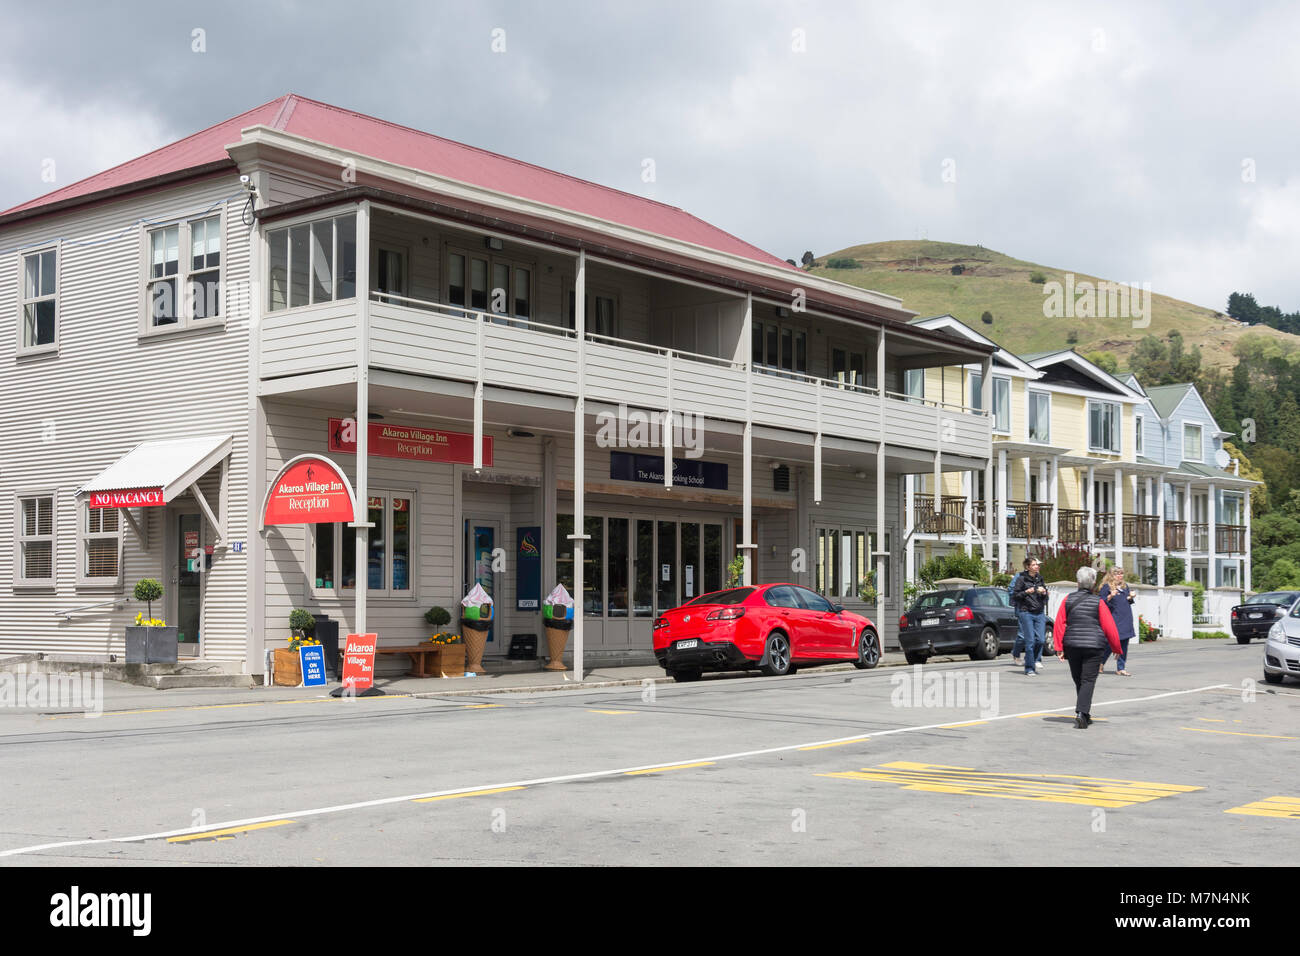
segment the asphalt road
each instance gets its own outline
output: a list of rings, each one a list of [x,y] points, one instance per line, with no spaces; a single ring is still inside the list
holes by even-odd
[[[172,706],[161,692],[152,707],[107,712],[98,719],[17,711],[0,712],[0,865],[575,864],[1291,865],[1300,828],[1300,683],[1258,684],[1262,648],[1214,640],[1143,645],[1130,658],[1131,679],[1108,673],[1099,681],[1091,729],[1073,727],[1073,688],[1066,665],[1050,660],[1042,676],[1027,679],[1006,658],[869,671],[808,669],[788,678],[720,677],[695,683],[475,698],[261,699],[247,692],[207,697],[203,706]],[[958,683],[971,695],[962,707],[952,696]]]

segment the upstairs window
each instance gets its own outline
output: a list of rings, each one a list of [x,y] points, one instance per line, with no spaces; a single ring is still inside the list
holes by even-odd
[[[1000,434],[1011,434],[1011,404],[1010,400],[1011,384],[1009,378],[993,377],[993,407],[994,431]]]
[[[1089,450],[1115,454],[1120,453],[1120,407],[1117,403],[1089,402],[1088,406],[1089,420]]]
[[[797,374],[807,374],[807,335],[805,331],[773,323],[755,322],[752,326],[753,363],[757,371]]]
[[[23,255],[22,330],[21,350],[37,350],[55,347],[57,335],[57,250],[52,248]]]
[[[448,283],[446,300],[449,304],[502,317],[492,322],[524,328],[532,315],[532,265],[496,255],[477,254],[453,248],[448,253]],[[592,295],[588,293],[588,331],[597,331],[591,327]],[[572,317],[572,291],[569,292],[569,310]],[[526,321],[513,323],[508,317]]]
[[[616,301],[612,296],[588,289],[585,298],[586,308],[585,329],[588,334],[610,337],[617,337],[616,315]],[[567,295],[567,305],[566,322],[569,329],[575,329],[575,307],[576,293],[571,289]]]
[[[268,283],[268,311],[274,311],[356,297],[356,215],[350,214],[271,230],[267,235]]]
[[[1140,456],[1143,455],[1143,434],[1144,418],[1140,414],[1135,417],[1135,454]]]
[[[925,397],[925,369],[906,369],[904,373],[904,392],[910,401],[923,401]]]
[[[865,387],[867,383],[866,371],[867,365],[865,352],[834,346],[831,350],[831,379],[839,384],[861,387]]]
[[[1051,401],[1049,393],[1030,391],[1028,395],[1028,441],[1046,444],[1051,441],[1050,416]]]
[[[149,230],[147,236],[145,291],[145,331],[167,328],[185,327],[220,319],[223,305],[221,283],[222,217],[217,215],[172,224]]]
[[[1200,462],[1204,461],[1203,448],[1202,429],[1201,425],[1185,424],[1183,440],[1183,460],[1195,462]]]

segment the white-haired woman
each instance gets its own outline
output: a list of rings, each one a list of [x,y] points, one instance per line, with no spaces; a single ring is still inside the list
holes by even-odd
[[[1096,571],[1086,566],[1079,569],[1076,576],[1078,589],[1067,597],[1058,610],[1054,624],[1054,640],[1057,657],[1068,662],[1076,690],[1076,729],[1086,729],[1092,721],[1090,714],[1093,692],[1107,648],[1118,655],[1121,648],[1115,623],[1106,604],[1093,590],[1096,580]]]

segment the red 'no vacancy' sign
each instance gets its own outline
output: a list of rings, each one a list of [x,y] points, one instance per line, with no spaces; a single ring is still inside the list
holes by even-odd
[[[89,508],[95,509],[146,507],[160,507],[165,504],[162,487],[114,491],[92,492],[89,495]]]
[[[268,490],[263,509],[263,525],[347,522],[354,521],[354,496],[348,479],[332,461],[318,456],[300,456],[287,463]]]
[[[346,641],[341,683],[344,689],[351,688],[356,691],[368,690],[373,686],[374,672],[374,661],[377,643],[377,633],[363,634],[349,634]]]

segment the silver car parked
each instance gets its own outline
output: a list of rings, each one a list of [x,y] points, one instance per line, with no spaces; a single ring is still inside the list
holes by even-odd
[[[1271,684],[1280,684],[1287,675],[1300,681],[1300,601],[1296,601],[1285,616],[1272,625],[1268,632],[1264,652],[1264,680]]]

